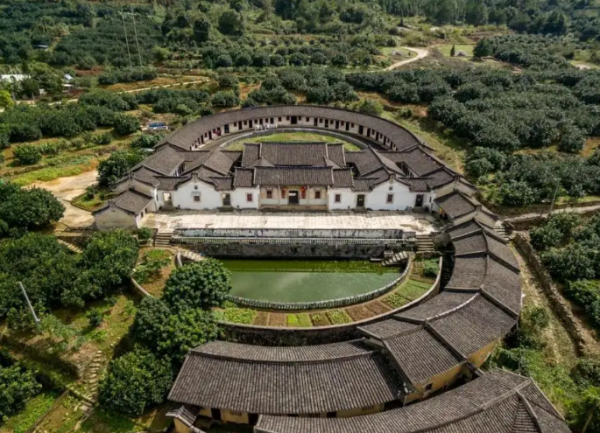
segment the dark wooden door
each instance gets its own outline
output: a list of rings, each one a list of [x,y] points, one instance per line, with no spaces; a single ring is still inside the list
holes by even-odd
[[[418,194],[416,197],[415,207],[422,207],[424,198],[423,194]]]
[[[293,191],[289,191],[288,196],[288,204],[291,205],[298,205],[299,203],[299,191],[295,190],[291,190]]]
[[[361,194],[357,196],[357,207],[364,207],[365,201],[365,195]]]

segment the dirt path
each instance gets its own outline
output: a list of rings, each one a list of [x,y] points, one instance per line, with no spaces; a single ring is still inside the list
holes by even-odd
[[[556,209],[552,210],[552,214],[568,212],[581,213],[587,213],[600,210],[600,205],[591,205],[589,206],[575,207]],[[534,213],[530,213],[522,214],[517,216],[509,217],[504,218],[504,221],[513,222],[519,222],[517,221],[532,219],[540,217],[548,217],[548,212],[536,212]]]
[[[384,69],[386,70],[392,70],[421,59],[429,55],[431,53],[428,50],[419,48],[401,47],[410,51],[417,53],[417,56],[412,58],[400,61],[393,64]]]
[[[542,307],[550,314],[550,322],[548,328],[544,330],[544,341],[547,345],[544,349],[547,360],[558,364],[571,365],[577,358],[577,353],[575,345],[558,316],[554,313],[550,304],[538,282],[518,250],[511,245],[514,254],[518,261],[521,272],[521,281],[524,297],[523,304],[525,308],[532,307]]]
[[[53,193],[65,206],[65,213],[60,222],[66,226],[73,228],[87,227],[93,223],[93,218],[90,212],[88,212],[71,205],[71,200],[85,192],[86,187],[97,183],[97,171],[94,170],[75,176],[59,178],[48,182],[39,182],[32,185],[33,186],[45,189]]]

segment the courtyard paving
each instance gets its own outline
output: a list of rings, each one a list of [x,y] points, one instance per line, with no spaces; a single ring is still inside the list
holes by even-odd
[[[385,211],[371,211],[363,213],[345,212],[299,212],[291,213],[256,211],[217,212],[213,211],[176,211],[172,212],[150,213],[141,221],[144,226],[161,230],[172,230],[177,228],[264,229],[387,229],[411,231],[421,234],[428,234],[439,229],[440,225],[438,220],[434,216],[420,213]]]

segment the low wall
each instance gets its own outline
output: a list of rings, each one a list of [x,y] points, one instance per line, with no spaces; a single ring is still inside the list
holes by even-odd
[[[527,230],[540,225],[546,220],[548,216],[546,213],[542,215],[537,215],[510,217],[505,219],[504,221],[507,226],[514,230],[520,231]],[[583,203],[579,206],[571,206],[568,208],[563,208],[565,212],[575,212],[579,215],[584,217],[593,215],[599,212],[598,208],[584,209]],[[590,203],[585,203],[595,207],[595,202]],[[556,211],[552,213],[557,213]]]
[[[532,269],[544,293],[549,300],[553,311],[559,316],[572,340],[574,341],[577,351],[581,354],[586,353],[586,337],[578,322],[572,312],[569,304],[564,298],[545,267],[542,263],[538,255],[529,242],[526,236],[518,232],[514,239],[514,243],[527,262],[528,266]]]
[[[388,240],[392,241],[411,238],[415,236],[415,232],[410,232],[399,229],[395,230],[391,229],[295,229],[291,228],[287,229],[264,229],[260,228],[248,229],[189,228],[179,228],[175,230],[174,236],[184,238],[250,238],[254,239],[258,238],[289,239],[293,240],[298,238],[327,239],[350,239]]]
[[[442,272],[443,261],[440,256],[439,263],[440,272],[429,290],[419,298],[403,306],[374,317],[346,324],[311,328],[298,328],[276,327],[236,324],[223,321],[219,323],[224,335],[224,340],[249,344],[273,346],[288,346],[320,344],[345,341],[362,337],[356,327],[383,320],[394,314],[411,308],[429,299],[439,292]]]
[[[232,295],[227,295],[227,299],[241,306],[263,309],[276,310],[308,310],[338,308],[348,306],[372,300],[383,295],[388,292],[406,278],[407,273],[410,268],[409,262],[400,276],[385,286],[367,293],[341,298],[330,300],[310,302],[305,302],[289,303],[264,301],[234,296]]]
[[[367,259],[373,257],[381,257],[384,251],[389,250],[396,252],[407,250],[400,244],[381,245],[365,244],[330,244],[276,243],[244,243],[233,240],[225,243],[204,242],[198,239],[196,243],[185,242],[186,247],[209,257],[279,258],[285,257],[302,258],[338,258],[349,259],[354,258]]]

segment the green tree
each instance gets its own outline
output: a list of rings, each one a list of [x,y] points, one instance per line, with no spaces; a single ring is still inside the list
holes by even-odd
[[[185,265],[174,270],[171,274],[165,285],[163,299],[171,309],[177,310],[184,308],[196,308],[208,310],[214,307],[218,307],[222,305],[231,289],[231,275],[221,262],[214,259],[206,259],[199,262]]]
[[[237,12],[233,10],[227,10],[219,17],[218,26],[220,32],[226,35],[238,36],[243,34],[245,30],[244,21],[242,16]]]
[[[110,186],[126,175],[127,171],[139,163],[144,159],[144,155],[140,151],[133,149],[118,151],[112,153],[109,158],[101,162],[98,167],[98,181],[100,186]]]
[[[450,53],[451,58],[456,56],[456,47],[453,43]]]
[[[383,106],[378,101],[369,99],[364,99],[357,107],[359,112],[376,116],[380,116],[383,111]]]
[[[22,410],[29,399],[34,396],[41,390],[41,386],[36,380],[33,372],[22,367],[18,363],[8,366],[4,366],[0,365],[0,420],[4,420],[9,416],[14,414]]]
[[[139,120],[135,117],[130,115],[122,114],[117,114],[114,119],[114,128],[118,135],[128,135],[134,133],[140,129],[140,125]]]
[[[14,158],[17,164],[22,165],[32,165],[38,163],[42,158],[42,153],[39,146],[30,145],[26,144],[21,144],[14,147]]]
[[[193,26],[193,30],[194,38],[197,43],[201,43],[206,42],[210,39],[210,32],[212,24],[209,19],[203,16],[194,21]]]
[[[0,226],[0,237],[7,234],[9,230],[14,229],[27,230],[41,228],[59,220],[63,216],[65,209],[63,205],[53,194],[46,190],[38,188],[27,189],[23,189],[11,183],[0,182]]]
[[[480,39],[477,43],[474,49],[473,53],[476,58],[479,58],[491,56],[493,53],[493,47],[491,43],[488,39],[484,38],[485,39]]]
[[[575,423],[581,427],[580,432],[583,433],[589,433],[599,431],[600,427],[600,387],[589,387],[584,393],[581,399],[576,404],[573,411],[575,419]]]
[[[217,323],[212,312],[194,308],[183,308],[174,314],[162,300],[147,297],[143,300],[136,314],[133,329],[133,333],[136,339],[144,344],[155,352],[169,357],[178,362],[182,361],[189,350],[200,345],[216,339],[218,335],[218,328]]]
[[[141,416],[148,407],[162,402],[172,383],[172,371],[169,359],[157,357],[148,350],[137,349],[111,361],[106,378],[101,381],[99,389],[99,402],[103,406],[129,416]]]
[[[9,108],[13,106],[14,102],[11,95],[9,91],[5,90],[0,90],[0,108]]]

